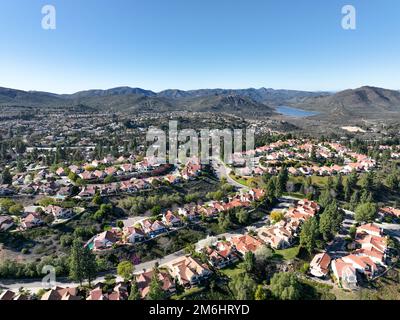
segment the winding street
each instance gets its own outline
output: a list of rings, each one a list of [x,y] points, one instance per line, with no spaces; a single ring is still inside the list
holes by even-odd
[[[240,190],[250,190],[250,188],[244,185],[239,183],[230,177],[229,174],[231,170],[222,160],[216,157],[213,157],[211,161],[212,166],[216,174],[219,179],[224,178],[226,179],[228,183],[237,188]]]

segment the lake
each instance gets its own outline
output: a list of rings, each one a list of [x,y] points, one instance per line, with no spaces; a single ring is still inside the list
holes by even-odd
[[[283,115],[294,117],[304,117],[313,116],[319,114],[319,112],[302,110],[303,109],[294,108],[286,106],[278,106],[280,107],[276,107],[276,112],[277,112]]]

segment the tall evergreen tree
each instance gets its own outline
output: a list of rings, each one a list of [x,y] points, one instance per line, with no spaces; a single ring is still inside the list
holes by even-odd
[[[2,184],[7,184],[7,185],[12,183],[12,176],[8,168],[5,168],[3,171],[1,178],[2,182]]]
[[[136,279],[134,276],[131,282],[131,287],[130,294],[128,298],[128,300],[140,300],[141,296],[137,283]]]
[[[156,268],[154,268],[152,278],[150,284],[149,292],[147,298],[149,300],[164,300],[165,298],[165,293],[163,289],[163,283],[160,281],[159,276],[159,270]]]
[[[75,238],[72,244],[69,263],[69,275],[72,280],[79,282],[81,286],[83,281],[85,277],[84,264],[84,255],[83,251],[82,242],[79,238]]]

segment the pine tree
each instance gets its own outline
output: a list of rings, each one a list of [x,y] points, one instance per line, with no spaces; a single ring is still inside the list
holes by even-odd
[[[317,219],[314,217],[305,221],[301,229],[300,238],[300,245],[307,250],[310,254],[315,250],[316,246],[316,241],[319,235],[319,227]]]
[[[79,282],[81,286],[83,281],[87,279],[90,285],[92,280],[95,278],[97,270],[97,264],[95,258],[95,256],[88,247],[84,247],[82,242],[80,238],[78,238],[73,241],[70,256],[69,264],[69,268],[70,278],[75,281]]]
[[[282,193],[285,192],[286,192],[286,185],[289,179],[287,167],[283,167],[280,172],[278,176],[278,181],[277,185],[279,185],[279,187]]]
[[[135,277],[133,277],[131,284],[131,288],[129,298],[128,296],[128,300],[139,300],[141,299],[141,295],[138,287],[137,282]]]
[[[149,300],[164,300],[165,298],[165,293],[162,287],[163,287],[163,283],[159,279],[159,270],[156,268],[154,268],[152,278],[150,284],[149,292],[147,298]]]
[[[77,281],[79,282],[81,286],[84,279],[85,278],[84,265],[83,249],[81,240],[78,238],[73,241],[70,255],[69,268],[69,275],[72,280]]]
[[[91,250],[87,247],[87,246],[83,248],[83,264],[84,278],[88,280],[89,284],[90,287],[91,285],[91,281],[96,278],[97,269],[97,265],[95,256]]]
[[[2,179],[2,184],[4,184],[8,185],[12,183],[12,176],[8,168],[5,168],[2,174],[1,181]]]

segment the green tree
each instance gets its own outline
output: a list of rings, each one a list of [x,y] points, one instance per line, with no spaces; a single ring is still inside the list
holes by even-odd
[[[255,292],[254,299],[257,300],[267,300],[267,296],[266,291],[262,285],[258,285],[256,290]]]
[[[346,180],[344,183],[343,192],[343,194],[344,200],[348,202],[348,200],[349,202],[352,194],[352,189],[351,189],[349,184]]]
[[[93,253],[89,248],[88,246],[87,246],[83,248],[83,266],[84,278],[88,281],[89,285],[90,287],[91,285],[91,281],[95,279],[97,272],[97,266],[96,257]]]
[[[88,247],[84,247],[82,242],[80,238],[76,238],[73,242],[69,259],[69,272],[71,280],[78,281],[82,286],[82,282],[87,279],[90,285],[92,280],[95,278],[97,270],[97,265],[95,256]]]
[[[156,205],[151,209],[152,215],[153,216],[157,216],[161,214],[161,211],[162,209],[160,205]]]
[[[73,241],[72,245],[69,260],[70,258],[69,265],[69,275],[72,280],[79,282],[82,287],[82,281],[83,283],[85,277],[84,264],[84,257],[82,242],[79,237]]]
[[[354,210],[358,204],[360,200],[359,197],[359,191],[357,190],[355,190],[352,195],[350,199],[350,206],[352,210]]]
[[[225,231],[229,229],[231,225],[231,221],[229,213],[225,212],[221,212],[219,213],[218,222],[218,226],[219,226],[221,230]]]
[[[237,300],[250,300],[254,299],[256,287],[256,283],[255,282],[248,274],[244,273],[240,273],[232,277],[232,279],[229,285],[234,295]]]
[[[106,175],[108,176],[104,179],[104,183],[106,184],[109,184],[115,181],[115,179],[113,175]]]
[[[276,299],[283,300],[299,300],[302,294],[302,290],[301,285],[295,274],[288,272],[283,272],[281,273],[275,273],[271,280],[270,289],[272,294]]]
[[[339,197],[342,197],[344,189],[343,182],[342,174],[339,174],[336,179],[335,184],[335,190]]]
[[[8,211],[9,211],[10,214],[15,215],[19,215],[23,213],[24,209],[24,208],[21,204],[17,203],[19,204],[16,204],[10,207]]]
[[[273,178],[270,178],[267,184],[266,189],[266,197],[270,200],[268,201],[273,202],[276,197],[276,177],[271,177]]]
[[[249,220],[249,216],[250,216],[247,210],[243,209],[239,209],[236,213],[235,215],[237,220],[239,224],[247,224]]]
[[[275,223],[276,223],[284,219],[284,215],[282,211],[272,211],[270,215],[270,219]]]
[[[123,261],[119,263],[117,267],[117,271],[118,275],[122,277],[125,280],[123,281],[128,281],[131,279],[134,269],[134,268],[133,264],[129,261]]]
[[[139,300],[141,299],[141,295],[135,277],[132,280],[131,284],[131,288],[130,293],[128,299],[129,300]]]
[[[315,249],[317,245],[316,244],[319,234],[319,225],[317,220],[314,216],[313,218],[306,220],[303,225],[301,229],[300,236],[300,245],[304,248],[311,254]]]
[[[100,194],[100,192],[96,192],[96,193],[92,200],[92,203],[96,205],[101,205],[103,203],[102,198]]]
[[[325,241],[330,241],[333,237],[339,230],[342,222],[344,218],[344,215],[341,209],[340,210],[335,200],[332,203],[328,205],[324,211],[320,216],[319,226],[319,230]]]
[[[329,189],[325,189],[321,194],[318,201],[322,208],[326,208],[333,200],[333,198],[331,194]]]
[[[8,185],[12,184],[12,176],[8,168],[5,168],[3,171],[3,172],[1,176],[1,180],[2,184]]]
[[[396,190],[398,188],[399,182],[398,178],[396,174],[390,174],[386,177],[385,182],[388,188],[392,190]]]
[[[354,189],[356,186],[358,181],[358,177],[356,172],[354,169],[348,177],[347,182],[349,186],[350,189]]]
[[[373,188],[373,176],[372,172],[368,172],[368,173],[363,174],[359,182],[361,187],[362,188],[369,191]]]
[[[278,175],[278,185],[280,189],[282,192],[286,192],[286,185],[289,179],[288,171],[285,165],[281,170],[279,174]]]
[[[357,222],[371,222],[375,219],[377,212],[377,208],[376,204],[370,202],[366,202],[366,203],[359,204],[356,208],[355,213],[355,218]]]
[[[160,282],[159,275],[159,270],[156,268],[154,268],[152,278],[150,284],[149,292],[147,296],[148,301],[149,300],[163,300],[166,298],[165,293],[163,289],[163,284],[161,280]]]
[[[244,258],[244,262],[243,262],[246,272],[250,273],[254,271],[255,264],[256,260],[254,253],[250,251],[249,251],[245,253]]]

